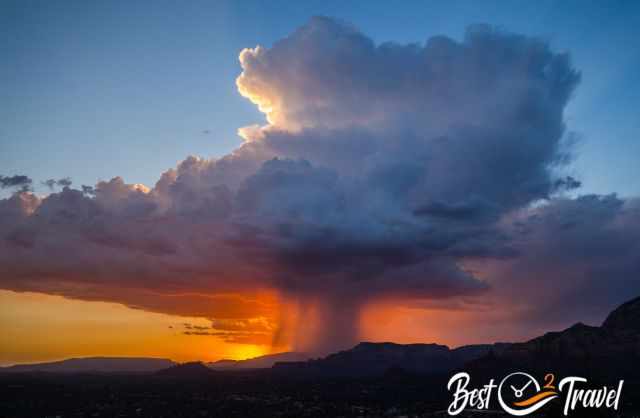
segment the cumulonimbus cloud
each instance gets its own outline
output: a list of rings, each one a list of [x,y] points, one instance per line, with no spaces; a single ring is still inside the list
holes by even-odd
[[[279,300],[307,301],[314,307],[309,315],[321,319],[309,343],[321,349],[349,343],[357,336],[357,314],[363,304],[377,298],[408,298],[434,301],[457,298],[507,298],[517,271],[539,265],[546,279],[517,274],[528,287],[542,280],[562,280],[564,296],[585,288],[597,291],[596,278],[618,271],[638,274],[637,241],[640,218],[634,205],[614,197],[568,198],[561,191],[578,187],[579,181],[559,174],[572,155],[565,141],[564,109],[580,79],[567,54],[555,52],[543,41],[481,25],[470,27],[461,42],[439,35],[422,44],[375,43],[350,25],[319,16],[270,48],[245,49],[240,55],[242,72],[237,81],[239,92],[257,105],[267,118],[267,125],[240,128],[244,143],[229,155],[216,159],[188,158],[163,174],[153,188],[125,182],[119,177],[78,191],[69,187],[43,198],[24,192],[0,201],[0,288],[61,294],[84,299],[111,300],[146,309],[214,318],[221,324],[240,324],[252,318],[269,318],[284,326]],[[616,248],[617,262],[594,265],[592,256],[580,256],[585,239],[606,239],[608,244],[588,248],[596,253]],[[602,305],[638,289],[625,283],[621,273],[611,280],[612,290]],[[562,277],[567,268],[586,269],[595,275],[589,283],[576,276]],[[571,219],[594,215],[598,222]],[[277,298],[262,297],[271,290]]]

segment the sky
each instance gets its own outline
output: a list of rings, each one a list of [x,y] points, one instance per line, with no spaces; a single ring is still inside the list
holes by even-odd
[[[408,2],[393,8],[386,2],[48,2],[7,2],[0,5],[0,47],[6,65],[0,66],[0,175],[19,183],[18,175],[29,176],[33,193],[7,186],[0,190],[0,327],[13,338],[0,347],[0,364],[94,355],[166,356],[177,360],[243,358],[288,349],[327,352],[362,339],[461,344],[524,339],[580,321],[597,324],[612,307],[638,294],[640,220],[636,174],[640,157],[639,124],[640,86],[638,82],[640,7],[636,2]],[[49,186],[42,182],[66,178],[73,182]]]
[[[191,2],[179,5],[174,2],[61,2],[8,1],[2,3],[0,47],[6,60],[0,76],[2,104],[0,111],[0,163],[5,175],[27,173],[38,182],[55,177],[69,177],[77,184],[93,185],[99,180],[109,180],[116,172],[128,182],[153,186],[159,174],[190,154],[217,158],[237,147],[240,141],[235,131],[240,127],[265,121],[257,109],[237,93],[234,82],[239,73],[238,53],[244,48],[271,44],[307,21],[313,15],[333,16],[353,23],[375,41],[423,42],[429,37],[441,33],[459,40],[470,23],[487,23],[525,34],[545,37],[556,49],[569,51],[584,80],[567,110],[568,127],[580,137],[580,151],[572,168],[588,190],[599,193],[637,194],[640,186],[632,180],[639,150],[637,110],[640,100],[636,69],[640,63],[640,45],[636,41],[640,15],[636,1],[596,2],[572,1],[508,2],[404,2],[402,7],[390,7],[384,2],[338,2],[324,1],[294,2]]]

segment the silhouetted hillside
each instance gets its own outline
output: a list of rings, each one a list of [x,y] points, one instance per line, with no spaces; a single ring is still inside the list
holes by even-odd
[[[207,366],[215,370],[261,369],[266,368],[271,368],[276,362],[291,361],[302,361],[306,360],[310,357],[307,353],[293,352],[284,352],[280,353],[270,354],[244,360],[231,360],[225,359],[214,362],[206,363]]]
[[[210,377],[215,375],[215,372],[209,368],[202,362],[189,362],[187,363],[179,364],[157,372],[154,374],[159,377],[169,378],[190,379],[197,379]]]
[[[351,349],[332,354],[324,358],[302,362],[279,362],[274,365],[274,370],[284,373],[305,373],[323,375],[350,376],[368,376],[381,375],[391,369],[400,369],[413,373],[443,373],[462,366],[467,362],[481,357],[494,350],[499,351],[503,350],[508,344],[482,345],[466,346],[451,350],[447,346],[435,344],[407,344],[362,342]]]
[[[176,363],[168,359],[154,358],[136,358],[114,357],[91,357],[89,358],[73,358],[60,361],[43,363],[18,365],[2,368],[0,368],[0,372],[41,372],[64,373],[108,372],[153,372],[170,367]]]
[[[611,333],[621,332],[628,333],[626,332],[640,333],[640,297],[639,297],[625,303],[610,313],[604,322],[602,328]]]
[[[544,372],[573,373],[595,377],[602,379],[640,378],[640,337],[640,297],[622,305],[611,313],[600,327],[589,326],[579,323],[561,332],[551,332],[526,342],[513,344],[502,351],[479,359],[468,364],[468,368],[479,373],[491,374],[512,369],[538,371]]]

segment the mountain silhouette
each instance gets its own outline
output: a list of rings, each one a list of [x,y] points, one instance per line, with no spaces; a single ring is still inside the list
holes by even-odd
[[[283,352],[281,353],[269,354],[253,358],[242,360],[233,360],[225,359],[205,364],[210,368],[216,370],[228,370],[251,369],[258,369],[271,368],[276,362],[297,361],[304,361],[311,357],[308,354],[299,352]]]
[[[604,380],[611,378],[616,379],[621,377],[634,378],[640,377],[640,340],[640,297],[622,305],[609,314],[601,327],[591,326],[579,323],[559,332],[551,332],[523,343],[513,343],[500,352],[495,352],[471,362],[467,365],[468,369],[477,373],[490,374],[515,369],[536,372],[551,372],[592,376]]]
[[[217,374],[202,362],[188,362],[186,363],[178,364],[156,372],[155,375],[159,377],[183,379],[197,379],[210,377]]]
[[[611,333],[623,332],[624,333],[640,333],[640,297],[639,297],[625,303],[610,313],[604,322],[602,328]]]
[[[492,351],[502,351],[509,345],[501,343],[490,345],[474,345],[461,347],[453,350],[444,345],[432,344],[399,344],[388,342],[362,342],[351,349],[332,354],[324,358],[299,362],[279,362],[274,365],[274,370],[285,373],[304,373],[321,375],[366,376],[381,375],[392,369],[398,369],[413,373],[440,373],[449,371],[462,366],[469,361],[482,357]]]
[[[176,364],[169,359],[155,358],[121,357],[90,357],[86,358],[75,358],[59,361],[42,363],[17,365],[1,368],[0,371],[5,372],[40,372],[63,373],[114,372],[152,372],[164,369]]]
[[[609,314],[601,327],[591,326],[579,323],[559,332],[550,332],[525,342],[517,343],[498,343],[490,345],[473,345],[450,349],[446,346],[435,344],[404,344],[363,342],[351,349],[332,354],[324,358],[300,362],[279,362],[274,365],[274,370],[281,373],[321,375],[326,376],[362,376],[381,375],[391,370],[423,374],[449,373],[456,370],[468,370],[480,375],[494,376],[504,372],[516,370],[564,373],[574,373],[606,379],[618,376],[640,377],[640,369],[635,365],[640,364],[640,297],[622,305]]]

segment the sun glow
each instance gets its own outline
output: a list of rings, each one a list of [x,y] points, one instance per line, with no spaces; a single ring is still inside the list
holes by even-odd
[[[266,354],[272,350],[270,346],[230,343],[214,336],[185,335],[183,323],[188,323],[195,327],[211,326],[211,321],[205,318],[187,317],[149,312],[114,303],[81,301],[37,293],[0,291],[0,326],[4,338],[0,346],[0,365],[51,361],[74,357],[109,356],[153,357],[168,358],[179,362],[199,360],[204,361],[213,361],[225,358],[234,359],[243,359]]]
[[[233,350],[232,355],[228,358],[235,360],[243,360],[252,358],[264,355],[269,353],[269,347],[265,346],[251,345],[237,345]]]

